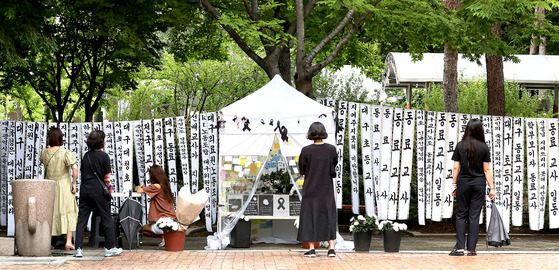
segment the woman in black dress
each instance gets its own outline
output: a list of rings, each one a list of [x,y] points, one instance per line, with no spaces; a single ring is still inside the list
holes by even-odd
[[[456,222],[456,234],[457,242],[454,248],[449,255],[454,256],[464,256],[466,224],[469,220],[469,228],[467,246],[468,256],[473,256],[477,255],[476,248],[479,232],[479,220],[482,206],[485,200],[486,183],[490,186],[489,198],[494,199],[495,193],[492,174],[490,166],[490,151],[485,141],[482,123],[478,118],[469,120],[463,138],[457,145],[452,158],[454,160],[453,177],[453,185],[456,187],[452,194],[457,199]]]
[[[329,169],[337,164],[337,152],[335,146],[322,142],[328,135],[323,124],[319,122],[311,124],[306,138],[315,142],[303,148],[299,157],[299,168],[301,173],[305,178],[303,186],[303,191],[299,221],[299,226],[297,240],[303,242],[309,242],[309,250],[303,255],[307,257],[315,257],[316,253],[314,248],[314,242],[323,241],[329,241],[328,257],[335,257],[334,245],[337,229],[337,213],[332,178]]]

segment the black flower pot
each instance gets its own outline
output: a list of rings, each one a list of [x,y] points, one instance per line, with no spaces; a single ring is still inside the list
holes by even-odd
[[[401,241],[401,231],[387,230],[383,231],[382,232],[384,247],[384,251],[387,252],[399,252],[400,245]]]
[[[360,252],[367,252],[370,250],[371,240],[371,231],[367,231],[365,232],[353,232],[354,246],[354,250]]]

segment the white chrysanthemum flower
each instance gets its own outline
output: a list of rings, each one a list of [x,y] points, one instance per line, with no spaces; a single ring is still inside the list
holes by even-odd
[[[354,225],[350,225],[349,230],[351,233],[353,231],[354,227]]]
[[[362,220],[365,221],[366,220],[365,217],[364,217],[361,215],[360,214],[357,218],[358,220]]]
[[[394,231],[397,231],[395,232],[399,231],[399,226],[394,226]]]
[[[352,222],[356,219],[354,217],[351,217],[350,222]]]
[[[176,223],[172,225],[172,229],[175,231],[179,230],[178,229],[178,223],[177,225]]]
[[[353,225],[357,226],[358,224],[359,226],[359,222],[358,221],[354,221]]]

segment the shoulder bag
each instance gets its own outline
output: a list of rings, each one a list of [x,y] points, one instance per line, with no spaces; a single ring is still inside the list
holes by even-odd
[[[111,200],[112,200],[112,195],[108,187],[105,183],[96,172],[90,160],[89,155],[87,156],[88,160],[93,172],[101,184],[101,185],[103,189],[103,195],[106,199]]]

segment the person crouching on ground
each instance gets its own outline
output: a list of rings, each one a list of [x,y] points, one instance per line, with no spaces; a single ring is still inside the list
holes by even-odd
[[[136,187],[136,192],[140,193],[144,193],[151,197],[150,207],[148,217],[149,224],[144,225],[142,228],[142,234],[149,237],[158,237],[162,238],[161,243],[157,246],[164,247],[165,243],[163,236],[164,232],[159,228],[157,228],[155,224],[159,219],[164,217],[176,219],[176,215],[174,207],[175,198],[172,193],[167,175],[161,166],[157,165],[152,165],[149,170],[149,179],[152,184],[146,187],[142,185]]]
[[[315,141],[313,144],[303,147],[299,157],[299,170],[304,177],[303,192],[301,203],[297,240],[303,242],[309,242],[309,250],[303,255],[307,257],[315,257],[316,253],[314,248],[314,242],[325,241],[329,242],[327,257],[336,257],[334,247],[337,230],[337,212],[332,182],[331,167],[337,165],[337,152],[335,146],[322,142],[328,137],[324,125],[319,122],[314,122],[309,128],[307,135],[307,139]]]
[[[481,210],[485,200],[486,183],[490,188],[489,197],[493,200],[495,197],[495,192],[492,174],[490,166],[490,151],[485,141],[484,132],[482,123],[479,119],[475,118],[469,121],[462,139],[457,145],[452,157],[454,161],[453,174],[453,185],[456,187],[452,194],[457,199],[456,220],[456,235],[457,241],[453,250],[448,254],[451,256],[464,256],[466,224],[469,220],[469,229],[467,243],[468,256],[475,256],[479,233],[479,221]]]

